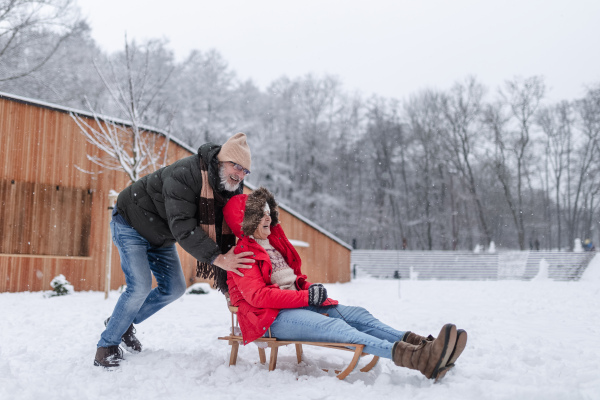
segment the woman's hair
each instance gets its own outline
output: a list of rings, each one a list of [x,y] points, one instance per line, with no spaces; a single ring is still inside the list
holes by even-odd
[[[247,197],[244,218],[242,224],[242,230],[244,234],[248,236],[253,234],[259,226],[260,222],[264,215],[265,204],[269,204],[271,220],[272,218],[271,226],[276,226],[278,222],[278,205],[274,198],[273,194],[263,187],[256,190]]]

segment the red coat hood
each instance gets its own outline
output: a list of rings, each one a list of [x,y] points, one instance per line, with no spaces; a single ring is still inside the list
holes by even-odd
[[[224,217],[227,224],[230,228],[237,238],[241,238],[243,234],[241,227],[243,221],[246,208],[246,202],[248,195],[246,194],[238,194],[240,195],[233,196],[226,204],[223,210]]]

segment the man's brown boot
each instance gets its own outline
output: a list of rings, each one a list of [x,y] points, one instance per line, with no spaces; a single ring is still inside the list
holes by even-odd
[[[439,380],[444,376],[447,371],[446,365],[456,342],[457,331],[455,325],[451,324],[446,324],[441,330],[437,338],[432,341],[423,340],[419,345],[415,345],[402,341],[396,342],[392,350],[392,358],[395,364],[399,366],[418,370],[429,379]]]
[[[455,362],[465,349],[467,341],[467,332],[462,329],[458,329],[456,343],[449,358],[448,362],[446,366],[449,368],[453,367]],[[408,330],[403,337],[402,341],[415,345],[419,345],[423,340],[430,342],[436,339],[431,335],[425,337],[418,335]]]
[[[122,351],[118,345],[114,346],[98,347],[95,357],[94,364],[96,366],[101,366],[107,368],[119,367],[119,363],[123,358]]]
[[[132,323],[127,330],[122,336],[122,343],[126,350],[132,353],[138,353],[142,351],[142,345],[140,341],[136,338],[135,334],[136,332]],[[109,323],[110,317],[103,322],[105,326]]]

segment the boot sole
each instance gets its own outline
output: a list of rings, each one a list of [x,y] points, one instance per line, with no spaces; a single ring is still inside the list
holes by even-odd
[[[436,383],[444,377],[445,375],[453,366],[447,365],[449,366],[444,367],[439,370],[434,382],[435,383]]]
[[[103,369],[107,371],[112,371],[117,369],[121,365],[110,366],[106,366],[101,364],[96,360],[94,360],[94,366],[105,368]]]
[[[453,367],[455,362],[463,352],[466,346],[468,337],[466,331],[462,329],[457,329],[457,335],[456,344],[449,358],[447,365],[449,367]]]
[[[125,349],[129,352],[133,354],[137,354],[141,353],[141,350],[139,351],[133,348],[134,347],[127,346],[123,340],[122,341],[121,343]]]
[[[444,376],[447,371],[445,368],[450,356],[451,351],[447,351],[449,347],[454,348],[457,338],[457,333],[456,326],[452,324],[446,324],[442,329],[445,341],[444,347],[441,355],[436,366],[433,371],[431,378],[436,380],[436,382]],[[442,332],[441,332],[438,339],[442,336]]]

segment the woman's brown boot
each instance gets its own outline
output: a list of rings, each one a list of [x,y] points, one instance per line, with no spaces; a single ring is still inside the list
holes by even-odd
[[[431,335],[427,336],[429,337],[424,337],[416,334],[410,331],[407,331],[401,340],[410,344],[417,345],[421,344],[422,340],[428,341],[432,341],[436,339]]]
[[[466,346],[467,340],[467,332],[462,329],[457,329],[457,336],[456,343],[447,363],[447,367],[450,368],[454,367],[454,364],[458,358],[462,353]]]
[[[453,367],[455,362],[465,349],[467,341],[467,332],[462,329],[458,329],[456,343],[452,351],[448,361],[447,366],[449,368]],[[431,335],[425,337],[418,335],[408,330],[403,337],[402,341],[415,345],[419,345],[422,341],[426,341],[430,342],[436,339]]]
[[[392,358],[395,364],[399,366],[418,370],[429,379],[439,380],[444,376],[447,371],[446,364],[449,359],[456,342],[457,334],[456,326],[452,324],[446,324],[441,330],[437,338],[432,341],[423,340],[419,345],[410,344],[403,341],[396,342],[392,350]]]

